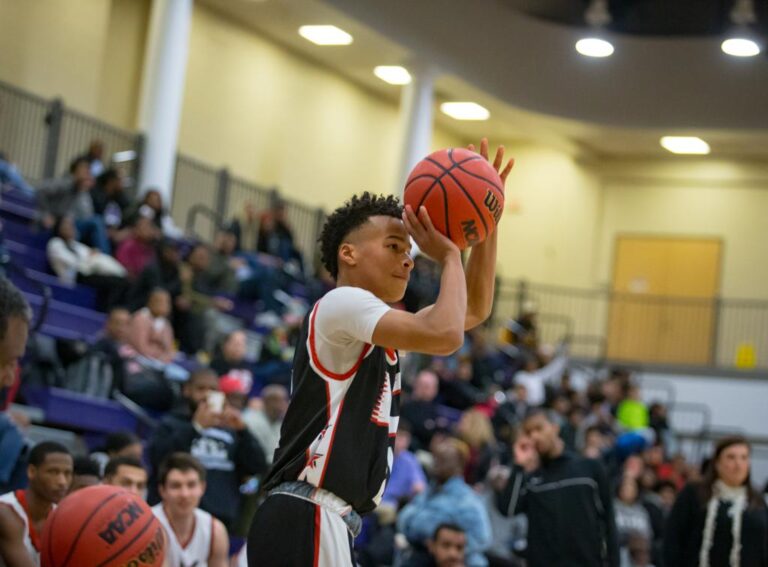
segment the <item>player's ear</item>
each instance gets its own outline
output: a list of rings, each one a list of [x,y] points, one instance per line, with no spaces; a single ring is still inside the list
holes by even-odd
[[[345,265],[348,267],[352,267],[357,265],[357,254],[358,252],[354,244],[346,242],[339,247],[338,258],[339,265]]]

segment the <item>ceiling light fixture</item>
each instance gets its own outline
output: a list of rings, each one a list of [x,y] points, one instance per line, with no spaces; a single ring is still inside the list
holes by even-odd
[[[301,36],[310,41],[318,45],[326,46],[333,45],[348,45],[353,42],[353,38],[350,34],[335,26],[331,25],[305,25],[300,27],[298,31]]]
[[[488,120],[490,116],[489,110],[479,104],[472,102],[446,102],[441,104],[440,109],[443,113],[457,120],[463,120],[468,121],[472,120],[477,121]]]
[[[755,34],[751,28],[757,21],[753,0],[735,0],[733,7],[730,13],[730,19],[732,26],[730,37],[724,40],[721,45],[722,51],[729,55],[739,57],[752,57],[758,55],[761,50],[759,43],[755,39]]]
[[[374,67],[374,72],[375,76],[388,83],[394,85],[408,85],[411,81],[411,76],[407,69],[401,66],[382,66]]]
[[[580,39],[575,45],[577,52],[585,56],[599,58],[608,57],[614,53],[614,47],[609,41],[601,37],[599,37],[600,33],[593,33],[586,37]],[[612,18],[609,11],[608,0],[592,0],[584,14],[584,19],[589,26],[595,30],[601,30],[611,22]]]
[[[660,141],[661,146],[672,153],[678,154],[701,155],[705,155],[710,153],[710,147],[708,143],[699,137],[685,136],[663,136]]]

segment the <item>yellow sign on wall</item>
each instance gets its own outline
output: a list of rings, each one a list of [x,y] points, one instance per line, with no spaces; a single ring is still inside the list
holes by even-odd
[[[754,345],[750,343],[743,343],[738,345],[736,352],[735,365],[737,368],[746,369],[751,369],[756,367],[756,351]]]

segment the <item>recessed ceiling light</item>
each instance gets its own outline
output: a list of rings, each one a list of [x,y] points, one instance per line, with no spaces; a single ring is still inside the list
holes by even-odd
[[[348,45],[352,43],[353,39],[350,34],[333,25],[304,25],[299,28],[299,34],[306,39],[318,45]]]
[[[673,153],[678,154],[697,154],[702,155],[711,153],[709,144],[702,139],[697,137],[681,136],[663,136],[660,141],[661,146]]]
[[[411,76],[407,69],[401,66],[378,66],[374,68],[374,73],[377,77],[386,82],[393,85],[408,85],[411,81]]]
[[[760,46],[754,41],[747,38],[729,38],[722,42],[721,47],[722,51],[728,55],[740,57],[752,57],[758,55],[760,52]]]
[[[490,116],[490,112],[485,107],[473,102],[446,102],[441,104],[440,109],[443,113],[457,120],[487,120]]]
[[[584,38],[578,41],[575,46],[576,50],[581,54],[585,56],[599,58],[608,57],[614,53],[614,46],[609,42],[602,39],[592,37],[594,38]]]

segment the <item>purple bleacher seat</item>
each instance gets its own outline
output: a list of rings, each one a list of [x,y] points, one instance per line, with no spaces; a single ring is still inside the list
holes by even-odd
[[[33,206],[2,200],[0,203],[0,217],[12,219],[16,219],[22,222],[29,222],[34,221],[37,217],[37,209]]]
[[[61,302],[70,304],[89,309],[96,309],[96,292],[93,288],[82,285],[73,285],[71,286],[64,284],[55,276],[30,269],[26,269],[24,276],[15,271],[10,272],[10,278],[19,289],[31,293],[40,293],[40,284],[46,285],[51,289],[53,299]]]
[[[1,222],[2,224],[2,233],[4,237],[12,240],[44,251],[47,242],[51,236],[49,230],[41,230],[35,225],[31,223],[12,218],[3,218]]]
[[[0,198],[7,201],[15,204],[33,208],[37,206],[35,196],[28,193],[15,188],[5,189],[5,185]]]
[[[46,252],[30,245],[20,243],[12,240],[5,240],[4,244],[10,254],[13,261],[20,267],[31,269],[43,273],[49,272],[49,267]]]
[[[137,427],[137,419],[116,401],[97,398],[59,388],[32,386],[22,386],[22,392],[29,405],[40,408],[44,411],[46,423],[82,430],[100,432],[135,431]]]
[[[95,340],[103,329],[107,316],[103,313],[54,300],[50,300],[49,306],[46,318],[41,332],[57,337],[61,336],[53,333],[61,330],[65,330],[64,334],[69,336],[60,338],[78,338],[89,341]],[[32,308],[37,313],[42,306],[43,300],[41,296],[26,292],[22,292]]]

